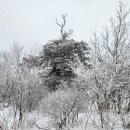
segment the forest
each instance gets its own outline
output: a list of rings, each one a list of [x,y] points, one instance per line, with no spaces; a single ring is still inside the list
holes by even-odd
[[[104,27],[102,32],[95,31],[90,38],[89,42],[87,42],[82,39],[78,41],[73,38],[74,31],[72,29],[68,30],[65,28],[66,24],[69,20],[66,13],[61,15],[62,21],[60,23],[57,17],[56,22],[57,28],[59,28],[60,36],[52,40],[48,39],[48,42],[43,44],[39,49],[35,46],[28,50],[21,44],[15,41],[11,46],[9,50],[0,52],[0,130],[129,130],[130,128],[130,21],[128,21],[130,10],[125,2],[120,1],[117,10],[115,10],[115,17],[110,18],[109,24]]]

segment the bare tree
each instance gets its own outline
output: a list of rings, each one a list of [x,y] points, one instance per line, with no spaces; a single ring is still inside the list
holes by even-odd
[[[5,67],[6,67],[6,71],[4,70],[3,76],[4,76],[3,78],[5,82],[3,84],[3,91],[1,91],[4,99],[4,101],[7,105],[7,103],[11,106],[13,107],[14,113],[14,129],[16,124],[16,130],[17,128],[22,126],[22,123],[26,113],[30,112],[38,106],[38,103],[42,96],[42,90],[38,76],[38,71],[34,69],[32,70],[31,70],[22,64],[22,60],[24,52],[23,51],[24,47],[19,44],[16,43],[12,45],[10,51],[8,52],[4,52],[1,54],[2,62],[3,62]],[[16,121],[16,117],[18,114],[19,119],[17,120]]]
[[[67,33],[65,30],[66,22],[67,14],[63,15],[65,14],[62,14],[62,18],[63,22],[60,24],[57,19],[56,17],[56,23],[60,28],[61,38],[64,40],[72,35],[73,31],[74,30],[69,30]]]
[[[119,3],[119,7],[116,11],[116,18],[111,18],[110,21],[110,26],[104,28],[104,30],[99,37],[95,32],[92,39],[91,40],[92,45],[93,43],[94,53],[94,63],[95,67],[93,77],[95,84],[93,85],[97,88],[95,89],[95,93],[97,96],[96,100],[99,111],[101,111],[101,118],[102,126],[104,121],[105,123],[105,119],[103,119],[103,112],[107,110],[115,108],[114,109],[118,112],[116,113],[121,114],[123,110],[123,107],[125,102],[123,102],[125,95],[128,95],[129,91],[128,85],[129,85],[130,61],[129,56],[130,58],[130,47],[129,26],[129,22],[127,22],[127,18],[129,14],[130,10],[126,10],[126,4],[120,1]]]

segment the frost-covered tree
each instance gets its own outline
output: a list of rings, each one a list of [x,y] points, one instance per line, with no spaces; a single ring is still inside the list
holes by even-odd
[[[61,37],[59,39],[48,41],[50,42],[44,45],[42,50],[39,55],[40,56],[34,57],[30,57],[29,59],[25,58],[24,59],[25,62],[30,66],[37,66],[43,71],[41,74],[41,76],[43,80],[45,86],[48,86],[49,90],[56,90],[58,85],[61,84],[62,81],[69,82],[76,76],[73,70],[73,67],[77,67],[79,64],[83,64],[85,68],[90,68],[89,57],[89,52],[90,48],[89,48],[87,43],[83,41],[79,42],[76,41],[72,39],[69,39],[72,32],[71,30],[67,32],[67,31],[64,30],[64,28],[66,24],[66,15],[62,15],[63,21],[63,22],[64,23],[60,24],[56,21],[57,24],[60,28]]]
[[[96,100],[101,116],[102,123],[106,122],[104,121],[102,113],[107,110],[114,109],[119,114],[123,113],[124,107],[127,108],[127,113],[129,109],[130,111],[129,104],[129,99],[127,98],[127,102],[125,99],[130,93],[129,83],[130,75],[130,47],[129,26],[130,28],[129,23],[127,19],[130,11],[126,9],[126,5],[122,2],[120,0],[119,5],[119,7],[116,12],[116,17],[110,19],[110,25],[105,28],[103,32],[99,37],[95,32],[92,39],[91,38],[91,42],[93,46],[93,61],[95,67],[93,73],[93,82],[94,84],[92,85],[95,89]]]
[[[41,99],[42,96],[43,98],[42,87],[41,88],[40,83],[39,79],[37,75],[37,71],[28,69],[27,67],[22,64],[22,60],[24,51],[22,50],[25,48],[17,43],[16,43],[11,46],[10,51],[2,52],[1,55],[1,60],[0,64],[2,68],[0,70],[4,72],[1,73],[2,80],[2,84],[0,87],[1,92],[0,95],[0,100],[2,100],[2,103],[6,105],[7,106],[5,107],[10,106],[13,108],[14,120],[14,124],[13,128],[22,126],[23,118],[25,117],[25,113],[31,112],[33,110],[37,107],[39,102]],[[17,120],[15,119],[18,118]]]

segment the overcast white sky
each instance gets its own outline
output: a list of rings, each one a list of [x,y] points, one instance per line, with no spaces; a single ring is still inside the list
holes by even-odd
[[[104,26],[108,24],[109,18],[115,14],[115,10],[118,6],[118,1],[120,0],[0,0],[0,50],[2,50],[6,49],[10,47],[10,44],[12,44],[14,40],[20,42],[25,45],[32,45],[37,42],[40,44],[44,44],[49,40],[51,40],[59,37],[59,29],[57,25],[55,23],[55,17],[59,18],[61,21],[61,14],[63,13],[67,13],[69,14],[67,18],[67,24],[66,28],[69,29],[69,28],[74,30],[74,33],[73,38],[77,40],[83,40],[88,41],[92,31],[96,30],[98,31]],[[129,8],[130,8],[130,4],[129,0],[126,0],[129,2],[128,7]]]

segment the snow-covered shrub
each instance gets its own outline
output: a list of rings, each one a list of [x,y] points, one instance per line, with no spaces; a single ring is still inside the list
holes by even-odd
[[[47,114],[53,118],[54,124],[55,125],[59,128],[63,128],[65,126],[72,125],[77,122],[79,112],[81,111],[83,107],[81,101],[80,95],[80,91],[76,89],[71,89],[73,88],[65,90],[60,90],[52,93],[47,96],[41,103],[41,106],[40,106],[42,113]]]

